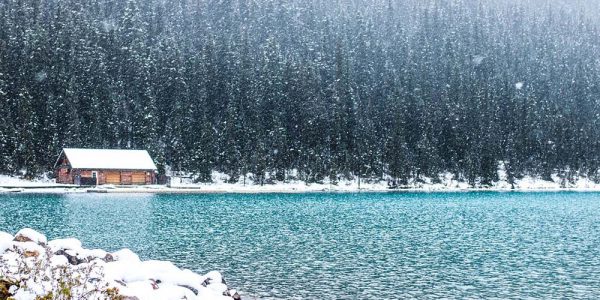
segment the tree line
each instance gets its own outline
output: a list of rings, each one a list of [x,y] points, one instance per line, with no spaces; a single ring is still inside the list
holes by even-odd
[[[391,178],[400,184],[449,172],[474,185],[495,182],[499,161],[504,163],[510,181],[528,174],[547,178],[556,173],[566,176],[584,175],[596,179],[600,162],[600,29],[588,9],[552,1],[491,3],[479,0],[427,1],[353,0],[0,0],[0,173],[25,173],[31,177],[50,170],[62,147],[148,149],[160,167],[190,172],[200,181],[210,181],[211,170],[225,172],[235,181],[250,172],[259,180],[297,178],[309,182],[345,178]]]

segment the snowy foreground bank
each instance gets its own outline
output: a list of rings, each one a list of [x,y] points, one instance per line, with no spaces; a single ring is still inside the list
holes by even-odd
[[[125,249],[112,253],[97,249],[91,250],[82,248],[81,242],[73,238],[48,241],[45,236],[31,229],[23,229],[14,235],[0,231],[0,299],[30,300],[39,299],[105,299],[138,300],[153,299],[159,300],[178,299],[228,300],[241,298],[236,291],[228,288],[220,273],[215,271],[200,275],[187,270],[181,270],[168,261],[141,261],[137,255],[130,250]]]

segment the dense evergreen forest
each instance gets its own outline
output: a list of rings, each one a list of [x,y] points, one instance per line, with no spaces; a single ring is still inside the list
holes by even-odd
[[[510,179],[530,174],[548,179],[551,174],[599,176],[600,159],[600,35],[594,1],[545,1],[411,0],[0,0],[0,173],[38,175],[51,169],[62,147],[127,148],[148,149],[161,167],[192,172],[202,181],[210,180],[210,171],[217,170],[236,178],[251,172],[259,179],[270,173],[279,181],[296,169],[298,178],[310,182],[331,178],[395,178],[400,182],[450,172],[471,183],[487,184],[497,179],[498,162],[504,161]]]

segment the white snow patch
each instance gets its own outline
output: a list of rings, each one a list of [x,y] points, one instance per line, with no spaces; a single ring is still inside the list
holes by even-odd
[[[11,241],[15,238],[12,235],[6,232],[0,231],[0,241]]]
[[[83,169],[117,169],[140,170],[156,170],[157,168],[146,150],[132,150],[110,149],[84,149],[66,148],[62,150],[70,162],[72,168]]]
[[[64,239],[58,239],[50,241],[48,245],[53,253],[61,249],[66,250],[73,250],[77,251],[82,250],[82,245],[80,241],[74,238],[68,238]]]
[[[123,249],[113,253],[113,256],[116,261],[124,261],[132,263],[136,262],[134,263],[140,262],[140,260],[139,256],[129,249]]]
[[[0,230],[0,255],[4,253],[7,250],[12,248],[13,246],[13,241],[14,237],[10,234],[5,232],[1,232]]]
[[[517,90],[521,90],[524,86],[524,82],[517,82],[515,85],[515,86]]]
[[[19,231],[15,234],[15,238],[17,238],[20,236],[24,237],[36,243],[45,245],[47,243],[47,239],[46,236],[30,228],[24,228]]]
[[[319,183],[307,183],[297,179],[290,179],[283,182],[273,180],[274,174],[267,173],[265,182],[272,182],[261,185],[253,174],[246,174],[245,184],[242,175],[236,183],[228,183],[230,179],[228,175],[214,171],[212,175],[213,183],[193,183],[192,175],[186,175],[183,179],[175,178],[171,184],[171,188],[163,188],[167,190],[180,190],[184,191],[194,190],[207,193],[299,193],[322,192],[380,192],[404,190],[409,191],[424,191],[428,192],[439,191],[494,190],[502,191],[511,190],[559,190],[570,189],[600,191],[600,185],[584,176],[576,176],[573,184],[564,184],[565,180],[556,173],[551,176],[552,181],[546,181],[536,177],[526,175],[519,178],[513,178],[513,184],[509,183],[509,178],[505,161],[499,161],[497,170],[498,180],[489,186],[483,186],[479,185],[480,180],[476,180],[476,186],[471,186],[462,175],[445,172],[441,173],[435,178],[423,177],[409,179],[406,184],[395,186],[390,177],[383,180],[376,180],[362,177],[359,184],[359,178],[347,179],[340,175],[334,183],[327,178]],[[294,174],[293,178],[298,175],[296,171],[290,171],[289,174]]]
[[[0,187],[4,186],[5,187],[33,187],[52,186],[57,185],[53,179],[45,178],[47,177],[39,178],[32,180],[28,180],[19,178],[19,177],[7,175],[0,175]]]

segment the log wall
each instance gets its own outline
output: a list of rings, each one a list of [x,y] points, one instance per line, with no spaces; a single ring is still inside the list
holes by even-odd
[[[63,184],[81,184],[93,182],[93,172],[96,172],[97,184],[100,185],[106,184],[121,185],[139,185],[156,184],[156,176],[154,171],[135,171],[125,170],[121,171],[117,170],[72,170],[66,167],[61,167],[56,170],[56,182]]]

